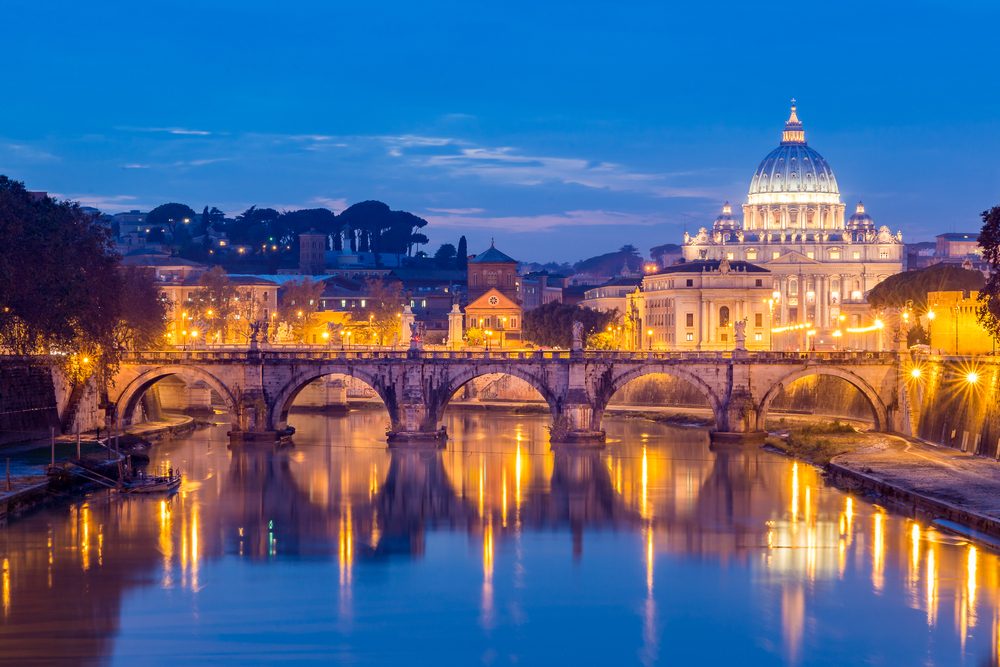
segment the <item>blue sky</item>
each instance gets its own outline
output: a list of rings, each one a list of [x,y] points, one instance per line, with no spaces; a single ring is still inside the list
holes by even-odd
[[[643,248],[679,240],[683,230],[710,224],[723,200],[742,202],[756,164],[778,141],[790,98],[796,96],[809,143],[830,161],[849,207],[862,197],[877,223],[903,230],[906,240],[923,240],[943,231],[979,229],[979,211],[1000,202],[1000,60],[995,38],[1000,3],[939,1],[807,3],[525,2],[234,2],[218,0],[85,3],[5,0],[0,36],[5,94],[0,99],[0,172],[36,188],[116,212],[174,201],[237,212],[252,204],[285,208],[344,205],[372,197],[429,218],[430,250],[465,233],[474,252],[494,238],[503,250],[522,260],[574,260],[631,243]]]

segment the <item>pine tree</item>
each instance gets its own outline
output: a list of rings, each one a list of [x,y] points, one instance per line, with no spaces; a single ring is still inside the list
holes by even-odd
[[[466,237],[462,235],[459,240],[456,255],[456,268],[463,271],[467,270],[468,256],[468,250]]]

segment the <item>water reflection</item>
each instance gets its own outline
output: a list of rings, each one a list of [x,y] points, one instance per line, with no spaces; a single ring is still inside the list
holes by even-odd
[[[710,448],[701,431],[672,429],[638,420],[608,420],[612,443],[601,452],[549,448],[544,417],[458,411],[449,418],[453,440],[445,451],[389,450],[383,444],[384,414],[365,410],[338,417],[298,415],[295,447],[226,447],[223,432],[207,431],[159,447],[154,456],[186,470],[186,484],[174,498],[122,499],[99,493],[69,508],[41,513],[0,531],[1,663],[44,654],[94,664],[125,655],[159,636],[154,626],[192,623],[228,632],[227,610],[238,609],[243,624],[303,613],[316,631],[308,643],[317,656],[346,645],[354,662],[378,663],[387,636],[405,635],[417,656],[460,629],[465,638],[456,662],[548,656],[554,659],[672,662],[739,660],[751,664],[871,661],[898,664],[995,661],[1000,627],[997,556],[825,487],[817,469],[756,450]],[[236,660],[264,661],[267,654],[212,640],[210,632],[200,646]],[[577,634],[578,625],[601,617],[601,643]],[[186,651],[185,642],[163,641],[153,661]],[[978,630],[980,619],[991,619],[989,637]],[[574,640],[552,643],[552,632]],[[727,642],[711,641],[724,627]],[[406,613],[388,613],[401,603]]]

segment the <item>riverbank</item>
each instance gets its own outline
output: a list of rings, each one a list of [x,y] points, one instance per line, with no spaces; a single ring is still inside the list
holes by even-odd
[[[902,436],[856,430],[854,425],[842,422],[805,424],[784,424],[785,428],[768,435],[765,447],[822,467],[830,483],[843,490],[876,497],[880,503],[910,517],[988,544],[995,549],[1000,549],[1000,462]]]
[[[94,484],[78,477],[50,476],[45,473],[52,456],[52,446],[49,440],[25,443],[15,448],[5,449],[6,459],[5,468],[14,472],[0,480],[0,524],[31,511],[75,497],[94,488]],[[128,454],[136,447],[148,445],[165,437],[171,437],[194,430],[199,422],[190,416],[178,415],[129,427],[117,443],[121,454]],[[96,442],[96,433],[81,434],[81,452],[86,460],[101,463],[112,463],[111,459],[102,459],[107,450]],[[76,457],[76,436],[61,436],[56,439],[55,460],[57,467]],[[66,479],[73,480],[67,486]]]

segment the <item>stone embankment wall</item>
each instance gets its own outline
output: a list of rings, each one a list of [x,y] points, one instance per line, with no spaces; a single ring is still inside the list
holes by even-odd
[[[28,441],[48,437],[52,428],[57,433],[91,430],[103,423],[103,411],[99,409],[97,392],[90,386],[75,391],[73,386],[58,367],[43,361],[9,357],[0,357],[0,444]]]
[[[910,400],[907,406],[911,422],[915,427],[915,435],[930,442],[993,458],[1000,458],[1000,376],[1000,364],[995,357],[970,357],[964,360],[950,361],[915,361],[905,364],[903,372]],[[920,369],[919,378],[911,374],[912,368]]]

